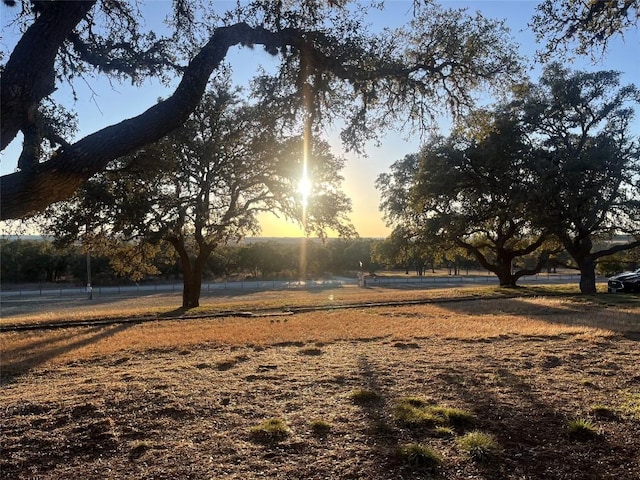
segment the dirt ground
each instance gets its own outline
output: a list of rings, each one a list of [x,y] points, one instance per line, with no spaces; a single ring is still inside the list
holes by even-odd
[[[513,300],[481,300],[440,307],[418,306],[302,314],[290,317],[189,322],[202,336],[185,340],[178,332],[188,328],[179,322],[134,326],[116,325],[49,332],[4,334],[0,415],[2,423],[0,477],[8,479],[414,479],[640,479],[640,303],[579,305],[559,300],[514,305]],[[417,397],[429,405],[460,408],[474,417],[468,422],[435,429],[433,425],[411,426],[397,419],[397,403],[404,397]],[[463,450],[458,442],[471,430],[491,434],[500,448],[479,460]],[[401,446],[415,443],[429,446],[442,457],[441,465],[422,465],[398,454]],[[258,435],[251,429],[269,418],[283,419],[287,430],[279,436]],[[581,434],[569,433],[570,420],[588,420],[594,431]],[[228,333],[240,329],[254,321],[255,342]],[[174,342],[138,343],[137,337],[152,339],[157,330],[162,338],[174,336]],[[371,402],[355,402],[354,391],[379,394]],[[625,328],[603,328],[611,317]],[[326,424],[323,433],[315,427],[320,419]],[[81,350],[102,343],[104,347]]]

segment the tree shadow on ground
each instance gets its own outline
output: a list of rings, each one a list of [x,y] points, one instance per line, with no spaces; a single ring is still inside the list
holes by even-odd
[[[397,426],[391,413],[394,403],[399,399],[387,397],[389,390],[395,382],[390,371],[386,372],[376,366],[368,357],[363,355],[358,360],[359,375],[362,379],[363,387],[369,391],[378,393],[380,397],[377,401],[367,402],[360,405],[365,414],[368,425],[364,433],[367,438],[366,443],[372,452],[371,456],[377,464],[374,469],[379,472],[379,478],[400,478],[411,479],[442,478],[443,471],[435,464],[419,464],[401,455],[400,450],[403,445],[415,442],[415,435],[409,435]]]
[[[391,421],[393,398],[387,397],[394,381],[391,376],[392,365],[380,363],[383,358],[359,357],[358,367],[364,388],[382,394],[380,401],[364,404],[362,409],[369,424],[366,441],[378,462],[383,478],[448,478],[456,470],[455,479],[462,472],[470,478],[526,478],[532,480],[545,480],[551,478],[570,478],[574,480],[593,480],[605,478],[628,478],[629,466],[637,464],[637,453],[640,440],[631,445],[610,442],[607,437],[618,428],[637,428],[631,425],[612,426],[608,434],[598,433],[582,436],[572,436],[568,429],[568,422],[583,415],[588,405],[573,406],[557,398],[551,398],[532,381],[526,366],[516,367],[510,358],[493,357],[480,344],[468,347],[478,351],[477,360],[456,362],[446,365],[428,361],[424,368],[424,381],[415,385],[415,395],[426,395],[444,405],[460,407],[476,416],[474,429],[494,435],[500,447],[499,453],[485,461],[461,460],[465,456],[456,445],[456,439],[463,435],[465,430],[456,433],[456,437],[444,441],[452,458],[446,456],[444,465],[426,472],[401,462],[395,453],[402,442],[407,440],[407,432]],[[427,445],[442,441],[434,439],[425,431],[409,434]],[[542,364],[542,374],[537,374],[538,380],[544,382],[544,371],[548,371],[551,378],[554,365]],[[565,391],[580,387],[577,382],[575,386],[557,385]],[[545,341],[541,340],[531,348],[543,348]],[[560,368],[581,368],[579,364]],[[588,359],[582,368],[588,369]]]
[[[496,437],[502,450],[497,460],[478,465],[488,478],[527,478],[531,479],[566,478],[592,480],[613,477],[612,465],[606,462],[612,458],[613,447],[603,435],[595,435],[580,439],[569,435],[568,422],[577,412],[561,412],[547,402],[525,378],[506,367],[496,368],[497,385],[469,371],[451,366],[438,373],[438,381],[434,388],[450,388],[478,417],[478,429],[491,433]],[[636,451],[634,446],[618,447],[613,456],[622,463],[632,464],[635,460]]]
[[[15,381],[33,369],[59,356],[100,341],[117,334],[130,328],[133,324],[120,324],[116,325],[92,327],[80,330],[76,329],[72,331],[66,330],[58,334],[46,331],[39,334],[43,336],[26,344],[22,344],[14,348],[2,349],[2,370],[0,374],[0,384],[4,385]],[[68,341],[76,337],[81,337],[76,340]]]
[[[6,319],[28,315],[35,315],[45,313],[49,313],[53,310],[58,310],[67,309],[72,310],[77,309],[82,311],[105,305],[110,305],[119,303],[125,301],[139,299],[147,303],[151,297],[166,297],[168,294],[156,293],[130,295],[126,294],[101,295],[95,294],[92,300],[87,299],[86,294],[82,294],[75,296],[39,296],[19,298],[4,298],[1,303],[2,307],[2,319]],[[176,295],[176,304],[181,303],[181,293],[179,297]]]
[[[572,302],[567,302],[558,306],[550,304],[530,303],[528,297],[518,297],[516,298],[479,299],[465,301],[445,302],[438,305],[454,313],[459,313],[482,318],[483,316],[492,317],[498,314],[514,315],[537,320],[556,325],[589,327],[615,331],[621,333],[640,332],[640,319],[637,313],[623,306],[610,305],[605,308],[599,302],[588,299]]]

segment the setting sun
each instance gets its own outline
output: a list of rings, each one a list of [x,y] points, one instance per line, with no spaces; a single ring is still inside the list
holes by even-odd
[[[307,207],[308,202],[312,189],[312,183],[310,179],[304,174],[299,183],[298,190],[301,196],[303,206]]]

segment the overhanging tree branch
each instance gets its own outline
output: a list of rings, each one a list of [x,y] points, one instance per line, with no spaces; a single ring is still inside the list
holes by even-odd
[[[55,90],[55,74],[54,67],[56,55],[65,39],[92,8],[96,0],[77,2],[43,2],[41,13],[19,40],[4,68],[0,88],[0,100],[2,107],[0,114],[0,151],[4,149],[16,136],[19,130],[34,123],[39,102]]]
[[[239,23],[231,26],[218,28],[207,43],[185,69],[182,80],[173,95],[150,108],[142,114],[106,128],[87,136],[66,148],[58,150],[49,161],[39,164],[32,169],[18,172],[0,177],[0,191],[1,219],[21,218],[44,208],[52,203],[69,198],[82,183],[103,169],[111,161],[135,151],[143,146],[158,140],[182,125],[200,101],[210,76],[224,59],[229,48],[234,45],[261,44],[271,48],[280,48],[286,46],[299,46],[303,41],[303,33],[292,29],[274,33],[262,28],[253,28],[245,23]],[[3,77],[3,96],[6,87]],[[6,109],[3,102],[3,116]],[[326,65],[329,69],[335,65]]]

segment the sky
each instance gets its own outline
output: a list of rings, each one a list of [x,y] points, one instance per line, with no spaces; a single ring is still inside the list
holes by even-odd
[[[385,224],[379,209],[380,197],[374,186],[375,178],[388,170],[393,162],[419,150],[420,144],[418,137],[407,138],[407,132],[389,130],[383,135],[379,146],[368,143],[365,156],[344,152],[336,132],[329,132],[328,139],[335,154],[344,156],[348,161],[343,172],[345,193],[351,198],[353,207],[351,219],[360,237],[384,238],[391,232]],[[156,82],[147,83],[143,88],[101,80],[92,80],[77,86],[79,99],[75,103],[69,89],[62,88],[54,95],[68,108],[78,111],[80,129],[77,139],[106,126],[139,114],[157,102],[158,97],[167,96],[172,92]],[[539,1],[523,0],[445,0],[440,3],[453,8],[468,8],[470,12],[480,11],[485,17],[505,20],[511,31],[511,35],[518,44],[522,55],[532,60],[538,46],[527,26]],[[618,37],[611,41],[607,54],[596,64],[588,58],[576,59],[570,68],[582,70],[617,70],[622,72],[621,84],[633,83],[640,86],[640,32],[636,29],[625,32],[624,40]],[[374,27],[396,27],[407,23],[412,15],[412,0],[387,0],[384,13],[376,12],[371,21]],[[270,62],[269,56],[260,49],[251,50],[235,48],[231,53],[231,63],[238,78],[247,78],[257,71],[257,65]],[[267,214],[261,217],[262,237],[302,237],[301,231],[294,225]],[[13,173],[19,155],[21,139],[17,139],[0,155],[0,174]],[[2,46],[10,48],[16,37],[7,26],[7,7],[2,5]],[[532,65],[529,75],[535,82],[542,70],[542,65]],[[445,134],[451,119],[442,118],[439,122]],[[221,8],[227,4],[231,9],[235,1],[217,1]],[[155,0],[147,3],[152,4],[168,3],[164,0]],[[640,131],[640,118],[635,123]]]

